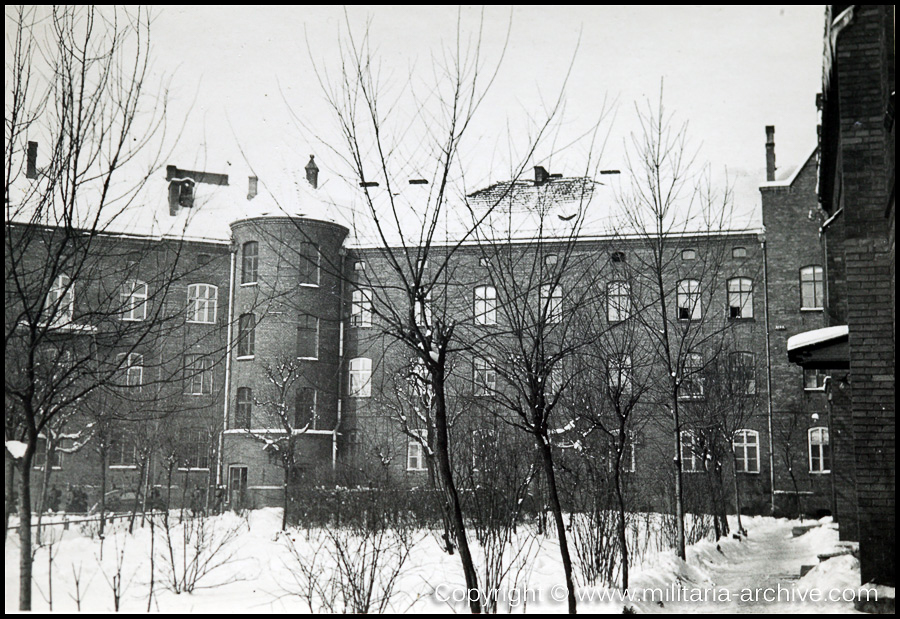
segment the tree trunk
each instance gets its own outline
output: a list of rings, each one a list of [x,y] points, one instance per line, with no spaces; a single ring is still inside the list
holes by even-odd
[[[736,511],[738,532],[742,535],[746,533],[742,525],[741,514],[741,505],[738,472],[736,453],[733,459],[733,476],[735,496],[735,505]]]
[[[558,533],[558,537],[566,582],[569,614],[577,613],[575,591],[572,573],[572,565],[566,537],[566,530],[554,472],[551,448],[544,436],[534,433],[541,456],[547,482],[548,497]]]
[[[449,457],[448,432],[446,413],[446,403],[444,399],[444,384],[442,372],[443,367],[433,375],[435,399],[434,413],[435,429],[435,448],[439,473],[450,508],[451,522],[453,526],[456,544],[459,552],[468,591],[479,591],[477,574],[467,540],[464,520],[457,490],[454,481]],[[471,613],[481,613],[481,605],[480,596],[468,595]]]
[[[682,465],[682,449],[677,388],[673,398],[673,413],[675,428],[675,446],[676,450],[675,465],[675,495],[676,529],[676,555],[686,561],[683,492]]]
[[[621,462],[623,454],[624,444],[624,438],[621,437],[624,433],[624,428],[620,428],[620,433],[619,448],[617,452],[616,464],[616,468],[614,472],[614,482],[617,500],[617,504],[619,513],[618,532],[622,569],[622,590],[627,591],[629,583],[629,555],[627,541],[626,510],[621,475]]]
[[[6,457],[6,485],[5,508],[5,542],[8,536],[9,526],[9,520],[12,512],[16,511],[15,486],[15,469],[16,467],[15,460]]]
[[[20,481],[19,514],[20,565],[19,610],[30,612],[32,603],[32,550],[31,527],[31,500],[30,471],[33,454],[33,447],[29,446],[21,460],[21,477]]]

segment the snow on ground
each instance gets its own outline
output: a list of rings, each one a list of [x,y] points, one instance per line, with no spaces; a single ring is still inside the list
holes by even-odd
[[[321,539],[320,532],[294,528],[286,534],[280,533],[281,510],[272,508],[253,511],[242,517],[230,512],[210,519],[205,541],[222,549],[208,564],[223,563],[200,580],[192,593],[175,593],[166,587],[169,550],[159,525],[136,527],[132,535],[127,532],[127,522],[115,522],[101,544],[94,525],[50,526],[43,540],[53,540],[53,611],[87,610],[101,612],[116,610],[112,586],[118,579],[123,585],[118,610],[136,612],[148,611],[151,536],[156,551],[154,589],[150,610],[165,612],[310,612],[300,592],[303,581],[288,545],[293,545],[301,556],[311,557]],[[615,590],[579,587],[579,611],[621,613],[624,604],[639,612],[852,612],[852,602],[839,599],[859,588],[859,563],[850,555],[837,556],[819,565],[800,580],[800,565],[817,565],[817,555],[833,552],[838,548],[837,527],[824,518],[818,527],[795,539],[791,534],[796,521],[763,517],[744,517],[747,538],[700,542],[689,547],[686,562],[677,559],[672,551],[647,554],[641,566],[632,567],[630,600],[624,601]],[[437,535],[425,531],[414,534],[414,545],[388,607],[395,612],[466,612],[465,589],[458,557],[441,552]],[[550,537],[533,538],[520,531],[521,539],[532,539],[529,549],[513,563],[515,576],[501,593],[501,610],[566,612],[564,581],[555,541]],[[5,546],[5,610],[16,610],[18,597],[18,542],[12,530]],[[35,552],[33,606],[36,611],[49,610],[48,547]],[[181,572],[186,564],[175,543],[174,558]],[[175,526],[173,538],[182,539],[183,530]],[[482,554],[475,548],[476,564],[483,565]],[[316,573],[334,569],[327,561]]]

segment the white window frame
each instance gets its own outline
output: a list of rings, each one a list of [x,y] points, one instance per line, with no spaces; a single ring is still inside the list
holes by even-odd
[[[687,473],[696,473],[703,472],[703,457],[695,452],[694,446],[695,446],[697,435],[693,430],[682,430],[680,438],[681,446],[681,462],[682,472]],[[685,458],[686,449],[690,458]],[[690,461],[690,466],[686,465]]]
[[[830,474],[832,454],[830,442],[830,434],[827,427],[822,426],[808,429],[808,438],[809,470],[810,474]],[[814,451],[818,452],[814,456]]]
[[[185,384],[184,395],[211,395],[213,391],[214,380],[212,368],[212,361],[208,356],[198,353],[189,353],[185,355],[184,365],[185,369]],[[199,391],[194,390],[194,386],[199,383]]]
[[[625,354],[623,355],[616,355],[609,359],[608,380],[611,393],[616,394],[631,394],[633,383],[633,375],[632,360],[630,355]]]
[[[744,387],[739,391],[732,386],[733,395],[748,396],[757,395],[758,391],[756,372],[756,357],[755,353],[748,351],[737,351],[729,353],[729,359],[731,380],[735,381],[740,378],[741,382]],[[744,372],[748,376],[738,376],[738,372]],[[749,364],[744,362],[749,360]],[[747,377],[746,381],[742,380]]]
[[[612,281],[607,284],[607,318],[609,322],[619,322],[629,319],[631,312],[631,292],[629,283],[621,280]]]
[[[57,327],[73,322],[74,316],[74,284],[69,276],[65,274],[61,274],[56,277],[52,286],[47,296],[46,304],[51,316],[50,320],[48,321],[51,326]]]
[[[801,311],[817,311],[824,310],[824,293],[825,289],[824,280],[824,271],[823,267],[816,265],[808,265],[799,270],[801,301]],[[810,300],[807,291],[811,285],[812,305],[806,303]]]
[[[256,241],[247,241],[242,246],[241,275],[241,286],[257,285],[259,276],[259,243]],[[251,255],[247,254],[248,247],[252,247],[255,252]]]
[[[240,314],[238,321],[238,336],[236,344],[236,351],[237,359],[252,359],[255,355],[255,335],[256,321],[255,314],[251,313]],[[251,323],[248,329],[243,329],[242,321],[246,317],[251,317]],[[243,352],[247,354],[242,353],[242,347],[246,347],[250,349]],[[249,344],[244,342],[249,340]]]
[[[746,247],[740,246],[736,246],[738,247],[733,247],[732,252],[732,257],[736,259],[748,258],[748,252]]]
[[[249,430],[252,426],[253,396],[253,392],[252,388],[246,387],[240,387],[236,389],[235,402],[235,410],[233,420],[235,426],[231,429],[244,430]],[[239,417],[242,405],[246,405],[247,409],[247,421],[246,426],[242,425],[238,428]],[[248,396],[246,400],[241,399],[242,392]]]
[[[543,284],[540,288],[540,296],[541,312],[547,311],[545,314],[547,323],[558,323],[562,320],[563,306],[563,295],[561,283],[555,284]]]
[[[358,357],[350,360],[349,365],[349,396],[358,398],[371,397],[371,391],[372,359],[364,357]]]
[[[320,325],[319,318],[310,314],[303,314],[307,319],[311,319],[315,321],[314,352],[313,356],[298,356],[298,359],[309,360],[318,360],[319,356]],[[300,326],[298,322],[298,342],[299,340],[299,336]]]
[[[485,285],[474,288],[474,316],[475,324],[480,325],[497,325],[497,298],[496,289],[492,286]]]
[[[496,371],[493,366],[493,360],[488,358],[475,357],[473,364],[473,368],[474,396],[487,396],[492,394],[496,389]]]
[[[433,316],[432,309],[432,303],[431,292],[429,291],[425,297],[424,301],[417,299],[415,301],[415,317],[416,325],[420,327],[429,327],[432,323]]]
[[[699,400],[705,398],[705,381],[701,373],[704,367],[702,354],[695,352],[686,353],[684,362],[682,368],[682,382],[679,391],[679,399],[692,400],[694,399]],[[689,393],[685,391],[684,386],[688,384],[699,386],[699,393],[695,389]]]
[[[676,295],[677,319],[683,321],[700,320],[702,317],[701,288],[699,280],[689,279],[678,280]],[[686,317],[682,316],[682,309],[687,310],[688,316]]]
[[[124,373],[123,387],[136,387],[138,391],[142,391],[143,381],[143,355],[135,352],[129,353],[119,353],[117,356],[117,365]]]
[[[754,315],[753,308],[753,279],[742,277],[737,277],[727,280],[727,289],[728,317],[735,320],[746,319],[752,319]],[[735,310],[738,310],[739,314],[735,316]]]
[[[416,437],[408,436],[407,451],[407,471],[414,472],[418,472],[427,471],[424,443],[427,439],[427,430],[412,430]]]
[[[825,383],[824,379],[829,375],[820,369],[803,368],[803,383],[804,391],[811,392],[825,392]],[[808,386],[808,372],[815,372],[816,386],[812,387]]]
[[[310,241],[304,241],[301,246],[300,259],[312,264],[314,268],[314,281],[298,282],[298,285],[304,287],[319,287],[321,282],[321,252],[318,243]],[[304,252],[311,247],[315,255],[314,260],[310,259],[312,257]]]
[[[759,432],[751,429],[742,429],[735,432],[733,440],[733,448],[735,455],[735,463],[738,468],[737,473],[759,474],[760,470],[760,451]],[[755,453],[753,460],[756,463],[753,471],[750,467],[751,462],[750,453],[751,448]]]
[[[121,321],[135,322],[144,321],[146,318],[147,309],[148,289],[147,283],[143,281],[134,279],[130,279],[123,283],[120,289],[120,302],[122,309]]]
[[[681,255],[682,260],[688,261],[697,259],[697,253],[695,249],[688,248],[682,250]]]
[[[32,469],[44,470],[46,465],[47,449],[47,440],[44,434],[39,434],[37,440],[32,461]],[[53,457],[57,463],[55,464],[50,464],[52,470],[62,470],[63,454],[57,446],[53,453]],[[43,458],[42,462],[37,461],[39,457]]]
[[[361,288],[353,291],[352,296],[350,324],[354,327],[364,328],[372,326],[372,289]]]
[[[214,285],[201,283],[188,285],[188,302],[189,314],[188,323],[203,324],[216,324],[217,304],[218,287]]]

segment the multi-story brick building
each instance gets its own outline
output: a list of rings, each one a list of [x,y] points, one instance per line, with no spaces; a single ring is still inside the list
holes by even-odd
[[[829,328],[801,333],[789,343],[791,358],[808,372],[817,368],[830,374],[834,432],[846,434],[843,444],[836,443],[835,468],[851,469],[855,475],[855,499],[849,504],[849,516],[858,522],[862,581],[894,586],[895,521],[894,282],[894,63],[895,45],[894,6],[830,5],[826,18],[819,176],[819,198],[828,218],[821,227],[826,256],[827,312]]]
[[[304,179],[275,191],[259,191],[260,180],[250,176],[247,193],[221,175],[169,167],[165,177],[148,186],[155,194],[140,214],[104,232],[96,278],[115,288],[143,282],[145,315],[174,326],[141,343],[142,377],[144,397],[150,384],[166,394],[158,415],[111,416],[115,440],[102,461],[89,439],[81,449],[61,454],[51,484],[86,487],[94,502],[103,482],[121,487],[158,486],[189,494],[219,484],[232,506],[279,503],[285,480],[282,456],[287,436],[303,479],[334,481],[335,470],[364,467],[373,457],[395,476],[414,486],[429,483],[422,444],[401,427],[388,401],[415,368],[382,319],[393,311],[423,319],[429,312],[457,322],[462,345],[454,360],[453,406],[483,409],[485,381],[499,374],[484,357],[500,357],[504,347],[485,335],[503,322],[504,292],[497,279],[526,277],[521,289],[562,312],[591,313],[594,327],[612,334],[645,309],[650,289],[644,280],[652,236],[587,227],[575,238],[491,232],[458,247],[446,240],[430,247],[432,266],[419,264],[421,245],[394,246],[412,269],[438,269],[432,308],[411,308],[409,299],[396,295],[399,270],[382,244],[351,236],[349,218],[338,216],[345,205],[318,187],[318,170],[311,159]],[[807,513],[832,509],[824,452],[828,439],[813,416],[825,416],[821,378],[789,364],[784,353],[786,336],[822,325],[822,259],[815,216],[814,163],[812,156],[788,181],[769,181],[762,187],[765,230],[685,229],[667,236],[663,245],[665,319],[681,336],[676,366],[693,377],[677,399],[682,412],[682,459],[689,508],[705,510],[707,454],[703,436],[713,402],[736,395],[715,381],[739,379],[741,427],[731,428],[740,458],[725,458],[726,470],[738,465],[743,508],[756,512],[793,513],[796,496]],[[634,419],[640,426],[631,443],[626,473],[640,491],[635,504],[650,510],[671,506],[673,438],[672,412],[650,394],[664,379],[658,357],[635,353],[616,370],[619,382],[647,380],[646,397]],[[557,227],[570,220],[566,206],[584,200],[571,188],[591,185],[590,179],[560,178],[537,167],[535,180],[495,185],[470,197],[474,202],[511,189],[516,208],[542,203]],[[71,283],[75,324],[89,324],[86,290],[95,284],[81,280]],[[505,272],[490,263],[498,251],[518,253],[529,267]],[[113,269],[133,242],[133,273]],[[544,275],[564,266],[556,289],[544,292]],[[174,269],[160,269],[157,253],[176,256]],[[560,449],[578,441],[560,431]],[[636,350],[650,350],[650,342],[635,340]],[[457,446],[464,454],[470,441],[463,437]],[[23,227],[8,221],[8,235]],[[475,437],[477,426],[462,430]]]

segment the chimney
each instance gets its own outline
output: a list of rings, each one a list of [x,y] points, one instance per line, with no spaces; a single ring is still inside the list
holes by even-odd
[[[317,188],[318,175],[319,169],[316,165],[314,161],[314,155],[310,155],[310,159],[308,163],[305,167],[307,180],[313,188]]]
[[[251,200],[257,195],[258,191],[258,177],[254,176],[249,176],[248,191],[247,199]]]
[[[546,169],[541,166],[534,166],[534,180],[535,186],[539,186],[545,184],[549,180],[550,176]]]
[[[35,179],[38,177],[36,164],[38,144],[37,142],[29,141],[27,145],[27,157],[26,178],[31,179]]]
[[[775,126],[766,126],[766,178],[767,182],[774,181],[776,168],[775,163],[775,145],[774,138]]]

